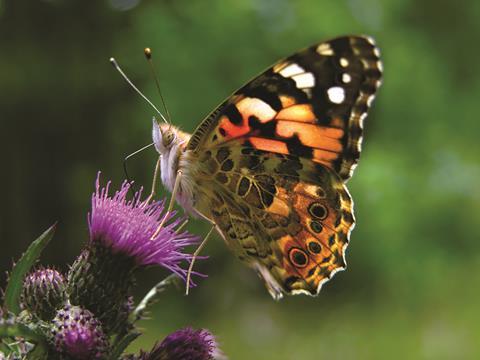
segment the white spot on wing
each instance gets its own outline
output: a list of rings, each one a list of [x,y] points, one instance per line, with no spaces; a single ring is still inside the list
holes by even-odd
[[[360,136],[357,141],[357,151],[360,153],[362,150],[362,144],[363,138],[364,137]]]
[[[291,77],[291,76],[300,74],[305,72],[305,70],[297,64],[293,63],[294,64],[289,65],[283,69],[279,72],[282,76],[287,77]]]
[[[368,107],[371,107],[372,103],[373,103],[374,97],[373,95],[369,96],[367,99],[367,103]]]
[[[364,127],[364,122],[367,115],[366,113],[361,113],[363,114],[360,114],[358,121],[359,126],[362,130]]]
[[[377,66],[381,73],[382,71],[383,73],[383,63],[381,61],[377,61]]]
[[[373,38],[370,36],[364,36],[364,37],[367,41],[368,42],[372,45],[375,46],[375,42]]]
[[[339,59],[339,62],[342,67],[346,67],[350,64],[349,63],[348,59],[342,57],[342,58]]]
[[[345,92],[343,88],[339,87],[332,87],[328,89],[327,92],[329,99],[332,103],[341,104],[345,99]]]
[[[350,83],[351,81],[351,76],[349,74],[345,73],[343,74],[342,75],[342,81],[345,83]]]
[[[315,83],[315,79],[312,73],[305,73],[291,77],[295,81],[298,88],[309,88],[314,87]]]
[[[317,53],[321,54],[319,55],[330,56],[334,55],[335,54],[328,43],[321,43],[317,48]]]
[[[272,109],[270,105],[258,98],[254,98],[246,97],[237,103],[237,107],[239,111],[242,115],[244,119],[248,119],[252,115],[256,116],[261,122],[266,122],[272,120],[276,114],[276,111]]]

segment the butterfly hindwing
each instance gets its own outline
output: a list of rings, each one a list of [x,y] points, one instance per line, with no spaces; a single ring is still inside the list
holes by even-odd
[[[212,217],[227,243],[238,257],[258,270],[264,279],[273,297],[278,298],[284,293],[294,294],[302,292],[312,295],[316,295],[325,281],[331,278],[335,272],[345,268],[344,254],[350,232],[354,223],[351,200],[343,184],[337,176],[326,168],[310,161],[286,155],[280,155],[245,147],[229,149],[229,155],[217,164],[219,169],[212,188]],[[225,152],[225,148],[219,148],[216,154]]]
[[[381,67],[378,50],[371,39],[366,37],[342,37],[307,48],[279,62],[240,89],[228,99],[197,128],[188,145],[188,149],[193,150],[215,147],[234,142],[261,150],[304,157],[333,169],[343,180],[347,180],[351,175],[360,155],[364,118],[380,83]]]

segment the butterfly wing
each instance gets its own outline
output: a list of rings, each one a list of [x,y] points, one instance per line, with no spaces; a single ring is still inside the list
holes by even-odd
[[[301,293],[316,295],[325,281],[331,278],[335,272],[345,268],[344,254],[354,221],[350,196],[338,176],[323,166],[298,157],[276,154],[247,147],[223,148],[218,148],[213,158],[218,159],[228,151],[228,155],[219,165],[219,170],[211,183],[212,218],[232,250],[241,259],[256,269],[264,279],[272,296],[277,299],[284,293],[292,294]]]
[[[300,156],[324,165],[335,171],[343,181],[351,176],[360,154],[364,119],[380,83],[382,65],[379,58],[379,52],[370,38],[352,36],[339,38],[309,47],[279,62],[237,91],[200,124],[194,133],[187,148],[194,151],[220,146],[233,141],[237,144],[244,143],[260,150]]]
[[[198,191],[197,198],[197,210],[216,222],[217,228],[236,255],[255,268],[264,279],[272,296],[279,299],[283,293],[297,293],[318,294],[323,283],[337,271],[345,268],[344,254],[354,222],[352,202],[344,183],[351,175],[360,155],[364,118],[380,82],[381,68],[378,51],[371,39],[364,37],[342,37],[310,47],[279,62],[236,92],[202,122],[193,134],[186,149],[198,157],[195,174]]]

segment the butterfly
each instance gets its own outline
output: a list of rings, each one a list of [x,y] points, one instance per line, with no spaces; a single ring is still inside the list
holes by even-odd
[[[345,184],[352,175],[360,156],[364,121],[375,94],[381,83],[382,65],[378,48],[369,36],[344,36],[313,45],[278,62],[239,89],[203,120],[191,135],[167,123],[153,122],[153,142],[160,156],[161,178],[164,186],[175,194],[176,201],[189,213],[209,220],[225,240],[228,246],[238,258],[257,271],[274,299],[279,299],[285,294],[300,294],[317,295],[323,284],[337,272],[346,268],[345,253],[354,224],[353,202]]]

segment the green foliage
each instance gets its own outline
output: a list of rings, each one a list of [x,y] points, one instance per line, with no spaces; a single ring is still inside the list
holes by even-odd
[[[1,321],[0,324],[0,338],[9,338],[22,337],[28,341],[38,342],[42,342],[44,339],[42,335],[38,332],[21,323],[14,322],[10,323],[5,322]]]
[[[0,335],[1,343],[0,350],[0,357],[3,359],[2,355],[8,355],[7,359],[31,359],[40,360],[47,359],[48,350],[47,349],[44,335],[37,325],[27,325],[23,323],[16,317],[11,316],[7,319],[0,318]],[[21,337],[22,341],[18,341]]]
[[[15,265],[11,272],[8,284],[5,291],[4,305],[7,310],[15,314],[20,313],[20,299],[22,291],[22,287],[25,276],[31,269],[44,249],[53,237],[56,226],[55,224],[48,229],[34,241],[31,244],[21,258]]]

